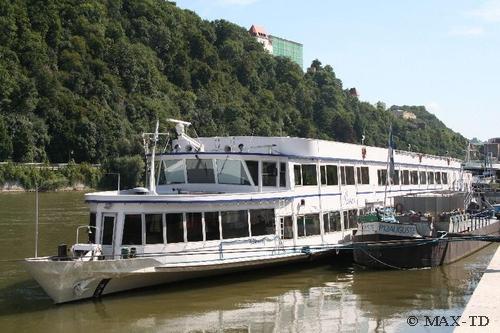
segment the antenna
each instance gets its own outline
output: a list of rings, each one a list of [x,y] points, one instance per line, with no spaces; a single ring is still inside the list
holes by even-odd
[[[150,168],[149,181],[149,187],[148,189],[150,194],[157,194],[156,190],[155,179],[155,162],[156,148],[158,141],[160,135],[169,136],[169,133],[159,133],[159,120],[156,120],[155,132],[151,133],[143,133],[142,135],[145,154],[147,159],[147,154],[151,154]],[[150,151],[150,143],[152,143],[151,146],[152,146]]]
[[[192,125],[190,122],[178,120],[170,118],[168,118],[167,121],[170,122],[177,124],[175,125],[176,131],[178,136],[185,134],[185,127],[188,127]]]
[[[177,132],[178,140],[183,139],[188,142],[188,144],[192,146],[197,151],[204,151],[204,147],[202,143],[197,140],[192,138],[185,133],[185,127],[188,127],[192,125],[191,122],[184,121],[170,118],[166,120],[175,124],[176,134]]]
[[[157,120],[154,134],[153,139],[153,146],[151,156],[150,176],[149,183],[149,189],[150,193],[157,194],[156,192],[155,179],[155,161],[156,145],[158,140],[159,132],[159,120]]]

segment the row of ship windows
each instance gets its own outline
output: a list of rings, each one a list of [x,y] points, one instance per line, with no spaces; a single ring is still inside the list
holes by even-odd
[[[148,214],[125,214],[121,245],[165,244],[164,234],[167,244],[240,238],[253,236],[272,235],[276,234],[274,209],[261,209],[257,210],[247,210],[212,212],[188,213]],[[297,237],[305,237],[321,234],[319,213],[297,216]],[[325,234],[342,230],[340,212],[325,212],[323,216],[323,225]],[[101,245],[112,245],[115,231],[114,217],[104,215],[102,224]],[[281,239],[292,239],[294,235],[293,220],[292,216],[280,216],[281,226]],[[344,211],[344,229],[355,228],[357,223],[357,210]],[[90,213],[90,225],[96,227],[96,213]],[[95,243],[95,233],[90,233],[88,242]]]
[[[245,160],[213,159],[188,159],[184,160],[164,160],[156,167],[159,172],[157,181],[159,185],[181,184],[186,183],[207,184],[211,184],[246,185],[259,186],[259,161]],[[284,163],[262,161],[262,186],[286,187],[286,164]]]
[[[435,171],[395,170],[390,180],[390,185],[398,185],[439,184],[448,184],[448,173]],[[357,184],[361,185],[370,184],[369,167],[340,166],[340,183],[343,185],[353,185]],[[294,169],[295,186],[300,186],[317,185],[317,169],[315,164],[295,164]],[[321,185],[338,185],[339,181],[338,166],[334,165],[320,165],[320,177]],[[383,186],[387,184],[387,170],[383,169],[377,170],[378,185]]]
[[[247,210],[195,213],[140,214],[126,214],[124,219],[121,245],[164,244],[164,227],[166,227],[166,243],[194,242],[264,235],[275,233],[275,218],[273,209],[261,209],[257,210]],[[105,215],[103,219],[101,245],[111,245],[113,241],[114,225],[114,217],[107,220]],[[95,226],[95,214],[90,215],[90,225]],[[90,242],[95,243],[95,234],[90,234]]]
[[[211,184],[246,185],[259,186],[260,180],[262,181],[262,186],[281,187],[287,187],[286,163],[266,161],[261,161],[261,179],[259,179],[259,161],[248,160],[210,159],[188,159],[184,160],[163,160],[157,164],[158,176],[157,185],[167,185],[188,183],[199,184]],[[340,166],[334,165],[319,165],[321,185],[340,185],[370,184],[369,167]],[[448,184],[448,173],[436,171],[395,170],[391,178],[391,185]],[[294,182],[296,186],[312,186],[318,183],[316,164],[293,164]],[[387,179],[387,169],[377,169],[378,185],[386,185]]]

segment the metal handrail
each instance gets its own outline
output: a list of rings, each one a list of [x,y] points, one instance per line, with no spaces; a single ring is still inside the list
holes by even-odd
[[[273,241],[275,242],[275,246],[273,250],[272,251],[273,254],[276,248],[276,240],[280,240],[279,244],[281,248],[285,249],[284,248],[283,244],[280,237],[278,235],[274,235],[274,237],[270,237],[266,236],[260,239],[254,239],[253,237],[248,239],[235,240],[229,241],[221,241],[219,244],[219,258],[223,260],[223,245],[242,244],[247,243],[254,244],[263,242],[268,241]]]
[[[81,225],[77,227],[76,237],[76,241],[75,244],[78,244],[79,242],[79,230],[83,228],[87,228],[89,234],[91,234],[92,233],[91,228],[94,228],[96,233],[97,233],[97,228],[96,226],[86,225]]]

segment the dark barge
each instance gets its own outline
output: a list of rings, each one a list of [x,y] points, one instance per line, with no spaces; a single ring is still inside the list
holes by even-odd
[[[462,213],[458,210],[453,213],[447,214],[432,212],[436,215],[428,215],[424,217],[420,214],[414,214],[410,216],[402,216],[397,221],[387,222],[383,219],[367,221],[359,220],[357,233],[353,237],[354,246],[353,253],[354,262],[360,265],[377,269],[404,269],[433,267],[454,262],[471,254],[490,244],[494,240],[492,236],[500,236],[500,220],[491,217],[491,212],[472,214]],[[434,199],[440,201],[442,197]],[[435,203],[433,207],[440,206]]]

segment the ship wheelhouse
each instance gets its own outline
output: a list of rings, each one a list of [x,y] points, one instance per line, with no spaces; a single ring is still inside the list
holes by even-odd
[[[191,153],[187,154],[168,154],[157,156],[155,162],[156,188],[157,194],[188,193],[192,192],[221,193],[270,192],[289,190],[290,186],[288,175],[288,158],[282,156],[235,153]]]

